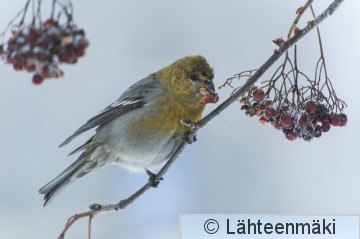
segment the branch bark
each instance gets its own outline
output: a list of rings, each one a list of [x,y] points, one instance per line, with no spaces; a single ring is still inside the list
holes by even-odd
[[[285,53],[300,40],[328,17],[333,14],[344,0],[334,0],[322,13],[309,24],[292,37],[283,42],[280,46],[252,76],[246,81],[244,85],[237,90],[226,100],[215,109],[198,122],[196,123],[194,128],[189,136],[191,138],[196,135],[196,133],[235,101],[247,92],[256,81]],[[63,239],[67,230],[80,218],[89,217],[89,227],[90,229],[91,220],[95,215],[106,212],[113,211],[117,211],[125,208],[132,203],[144,193],[151,188],[154,182],[161,180],[161,179],[169,169],[185,148],[187,144],[187,140],[184,140],[172,156],[160,170],[157,174],[136,192],[127,198],[115,204],[104,205],[96,204],[91,205],[89,211],[76,214],[69,218],[64,229],[58,238]]]

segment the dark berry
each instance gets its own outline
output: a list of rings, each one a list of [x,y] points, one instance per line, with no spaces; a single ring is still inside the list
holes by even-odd
[[[295,139],[299,136],[298,135],[296,132],[292,131],[288,132],[284,132],[285,136],[287,140],[292,141],[297,140]]]
[[[320,127],[321,131],[324,132],[324,133],[329,131],[331,127],[329,123],[328,122],[324,122]]]
[[[44,79],[41,74],[37,73],[35,75],[34,73],[32,80],[33,84],[37,85],[41,84],[44,80]]]
[[[309,101],[307,102],[306,103],[306,111],[309,113],[315,113],[317,109],[317,106],[315,102],[313,101]]]
[[[311,124],[310,124],[306,126],[306,130],[307,132],[312,134],[313,132],[314,134],[315,129],[313,125]]]
[[[339,126],[341,124],[341,120],[338,114],[335,114],[333,113],[329,115],[329,123],[334,126]]]
[[[347,115],[345,114],[341,114],[339,115],[340,121],[339,127],[340,126],[345,126],[347,123]]]

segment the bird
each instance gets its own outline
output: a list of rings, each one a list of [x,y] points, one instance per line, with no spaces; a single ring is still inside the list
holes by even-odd
[[[134,172],[148,172],[148,173],[165,163],[173,154],[193,128],[186,124],[182,123],[183,119],[187,122],[198,122],[201,118],[205,106],[209,103],[216,103],[218,99],[213,83],[214,73],[213,69],[202,55],[190,55],[177,60],[168,66],[152,74],[130,86],[118,99],[95,116],[91,118],[62,143],[58,146],[61,147],[69,143],[76,137],[84,132],[96,127],[94,135],[82,145],[69,154],[81,153],[77,160],[68,167],[55,178],[39,189],[39,193],[44,195],[44,207],[50,203],[55,197],[74,181],[90,172],[107,164],[115,164]]]

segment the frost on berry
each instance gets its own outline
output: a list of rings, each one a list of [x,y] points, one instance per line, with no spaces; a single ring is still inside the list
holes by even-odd
[[[53,5],[51,17],[45,20],[41,20],[40,12],[36,13],[33,19],[30,23],[26,23],[26,14],[28,9],[26,4],[23,16],[19,24],[14,25],[15,18],[11,23],[12,30],[9,38],[5,43],[3,49],[3,57],[5,61],[13,66],[14,70],[21,71],[26,71],[33,74],[32,80],[34,84],[40,84],[46,79],[62,77],[64,73],[60,68],[60,64],[72,64],[76,63],[78,59],[84,55],[89,43],[85,36],[84,30],[77,27],[73,21],[72,8],[64,2],[60,0],[53,0],[63,7],[59,9],[55,9],[56,4]],[[41,0],[33,4],[38,4],[40,10]],[[59,16],[55,20],[55,15]],[[60,16],[66,16],[61,19]]]
[[[267,119],[271,119],[275,117],[277,115],[277,111],[272,107],[266,107],[264,113],[264,114]]]

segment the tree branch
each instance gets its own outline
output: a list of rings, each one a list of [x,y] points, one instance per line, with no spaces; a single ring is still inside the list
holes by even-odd
[[[212,120],[231,104],[249,90],[251,87],[278,59],[301,39],[328,17],[333,14],[344,0],[334,0],[327,8],[327,9],[309,24],[292,37],[285,41],[280,45],[279,49],[275,50],[274,54],[248,79],[244,85],[237,90],[226,100],[215,109],[198,122],[196,123],[195,127],[191,132],[189,136],[191,138],[197,133],[199,129],[203,128],[206,124]],[[91,219],[97,214],[126,208],[127,206],[131,204],[144,193],[152,187],[154,181],[158,181],[162,178],[182,152],[187,145],[187,141],[185,139],[172,156],[154,177],[137,191],[129,197],[115,204],[104,205],[96,204],[91,205],[89,211],[76,214],[69,218],[64,229],[58,238],[63,239],[67,230],[80,218],[89,217],[89,227],[90,229]]]

